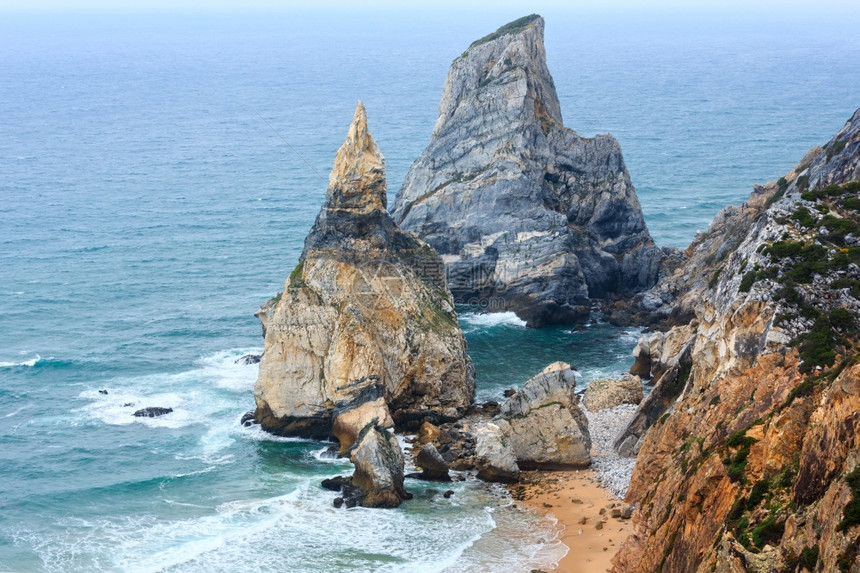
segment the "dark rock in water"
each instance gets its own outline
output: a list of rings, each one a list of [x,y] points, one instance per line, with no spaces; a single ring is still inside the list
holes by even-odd
[[[245,413],[242,417],[240,421],[241,425],[245,427],[250,427],[254,425],[259,424],[255,416],[255,411],[252,410]]]
[[[433,444],[426,444],[421,450],[415,458],[415,463],[423,470],[419,476],[422,479],[434,481],[450,481],[448,464]]]
[[[346,486],[352,486],[352,482],[349,477],[341,476],[336,476],[338,477],[322,479],[321,486],[325,489],[332,491],[339,492]]]
[[[359,498],[355,498],[351,497],[344,500],[346,509],[347,508],[353,508],[358,506],[360,501]]]
[[[173,412],[173,408],[157,407],[148,407],[135,411],[133,415],[136,417],[157,417],[165,415]]]
[[[437,121],[428,147],[411,167],[395,200],[393,215],[402,228],[415,233],[443,256],[450,289],[457,302],[478,305],[492,311],[512,310],[531,327],[587,320],[592,300],[613,293],[629,293],[647,289],[655,283],[663,254],[651,239],[619,146],[612,134],[585,138],[563,125],[559,101],[546,61],[543,18],[534,15],[521,19],[476,42],[452,63],[446,80]]]
[[[478,414],[490,417],[495,416],[500,410],[500,404],[495,401],[491,400],[486,402],[473,404],[470,409],[469,413]]]
[[[342,497],[338,497],[333,500],[333,505],[335,508],[339,508],[343,506],[344,502],[344,500]]]
[[[100,389],[99,392],[100,394],[104,395],[108,395],[108,390],[104,389]]]
[[[505,398],[509,398],[515,395],[517,391],[513,388],[509,388],[504,391],[504,396]]]
[[[123,407],[133,407],[135,404],[132,402],[128,402],[123,404]]]
[[[326,459],[336,459],[341,456],[339,456],[339,448],[335,445],[330,445],[320,456],[321,458]]]
[[[243,356],[239,358],[234,361],[235,364],[248,365],[258,364],[261,361],[262,355],[249,354]]]
[[[452,490],[448,490],[444,492],[443,497],[447,499],[453,496],[454,495],[454,491]]]

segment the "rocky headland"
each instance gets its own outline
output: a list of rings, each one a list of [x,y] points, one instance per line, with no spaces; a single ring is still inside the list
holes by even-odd
[[[341,454],[350,456],[357,468],[352,483],[363,491],[362,505],[394,506],[406,497],[403,487],[403,457],[392,429],[416,427],[423,420],[448,421],[460,418],[474,400],[474,373],[437,254],[426,244],[398,228],[386,210],[386,185],[383,158],[368,131],[365,108],[359,103],[345,143],[337,152],[325,202],[305,242],[304,250],[281,295],[265,303],[257,314],[264,328],[264,348],[254,392],[257,407],[254,416],[265,430],[278,434],[338,440]]]
[[[323,486],[342,493],[334,505],[393,507],[409,497],[404,478],[450,481],[452,472],[468,471],[485,480],[508,483],[516,498],[531,484],[560,498],[571,494],[582,476],[574,472],[590,467],[588,476],[625,503],[611,503],[609,516],[625,520],[632,516],[632,530],[613,559],[613,572],[860,572],[860,109],[827,145],[815,148],[778,181],[756,187],[746,204],[724,208],[684,252],[658,249],[648,234],[616,140],[609,135],[585,139],[563,125],[551,76],[546,68],[541,17],[524,17],[475,42],[451,66],[430,145],[409,171],[390,216],[387,211],[384,161],[367,129],[364,109],[359,103],[345,143],[338,152],[323,207],[281,295],[265,303],[257,314],[264,326],[263,350],[252,418],[269,432],[338,441],[338,455],[348,456],[356,467],[353,476],[326,480]],[[571,366],[558,361],[508,393],[503,403],[474,404],[474,374],[453,303],[485,301],[491,310],[513,310],[533,327],[585,318],[594,299],[604,298],[605,317],[618,324],[649,325],[653,330],[637,342],[630,374],[619,379],[595,379],[580,398]],[[393,430],[416,433],[406,439],[418,472],[404,477],[405,457]],[[608,520],[605,511],[578,517],[580,525],[594,519],[595,544]],[[534,470],[567,470],[551,479]],[[643,400],[642,380],[651,386]]]
[[[695,238],[678,270],[641,298],[645,313],[659,314],[671,329],[642,338],[636,349],[635,374],[654,377],[657,382],[617,444],[622,453],[637,458],[626,501],[637,504],[633,532],[614,560],[614,572],[681,572],[860,571],[860,357],[857,346],[860,297],[860,109],[827,145],[812,149],[791,172],[773,183],[756,188],[745,205],[723,209],[707,232]]]
[[[492,311],[512,310],[532,327],[587,319],[592,301],[612,293],[633,293],[654,285],[664,253],[653,244],[617,141],[610,134],[584,138],[563,125],[559,102],[546,62],[543,18],[533,15],[516,20],[472,44],[450,67],[430,144],[412,166],[396,198],[392,213],[401,228],[415,233],[439,252],[445,264],[450,288],[457,302],[479,304]]]

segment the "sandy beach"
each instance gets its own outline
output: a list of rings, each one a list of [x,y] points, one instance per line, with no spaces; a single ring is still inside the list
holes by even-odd
[[[632,530],[630,519],[611,518],[612,508],[624,508],[624,504],[595,482],[593,470],[542,472],[524,472],[522,483],[510,487],[513,495],[522,506],[553,515],[564,528],[561,540],[570,550],[553,571],[568,573],[603,573],[611,567],[611,561],[621,542]]]
[[[563,528],[561,540],[570,550],[553,571],[564,573],[603,573],[611,568],[611,560],[622,542],[632,530],[631,520],[612,516],[612,509],[620,510],[628,506],[620,498],[625,494],[635,462],[634,458],[620,458],[613,448],[613,442],[637,409],[635,405],[622,405],[597,412],[584,410],[588,418],[592,441],[592,466],[587,470],[522,472],[521,483],[509,486],[513,496],[523,506],[554,516]]]

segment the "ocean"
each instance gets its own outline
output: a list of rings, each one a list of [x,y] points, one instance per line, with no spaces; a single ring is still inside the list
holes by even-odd
[[[554,520],[516,509],[493,488],[472,480],[453,484],[454,496],[445,500],[434,485],[407,480],[415,498],[396,510],[335,510],[319,480],[351,471],[348,462],[324,458],[322,443],[272,437],[238,422],[251,407],[256,367],[235,364],[237,357],[262,350],[261,328],[252,313],[282,287],[322,201],[335,151],[343,141],[357,99],[365,102],[371,131],[386,159],[390,198],[430,138],[448,65],[474,40],[524,13],[310,12],[285,13],[0,14],[0,470],[0,571],[480,571],[528,571],[551,564],[564,553]],[[611,131],[619,140],[650,230],[659,245],[684,248],[722,206],[743,202],[754,184],[776,179],[794,166],[809,147],[827,142],[860,103],[860,41],[847,18],[649,18],[545,12],[548,65],[554,76],[566,125],[586,136]],[[460,317],[476,367],[479,400],[496,399],[557,359],[572,363],[587,381],[625,372],[639,330],[610,327],[597,317],[587,326],[531,330],[511,314],[474,314],[465,309]],[[134,408],[168,406],[175,411],[162,419],[133,418]]]

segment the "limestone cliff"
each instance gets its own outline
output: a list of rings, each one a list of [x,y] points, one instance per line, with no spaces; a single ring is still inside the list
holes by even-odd
[[[858,320],[860,309],[860,109],[826,147],[813,149],[791,173],[771,184],[756,189],[747,205],[722,211],[708,232],[697,238],[686,254],[687,262],[653,292],[676,322],[689,322],[639,343],[636,371],[653,373],[659,380],[618,445],[639,454],[626,500],[637,504],[634,534],[626,540],[614,561],[615,572],[860,571],[860,364]]]
[[[264,326],[265,347],[255,388],[256,416],[264,429],[277,434],[326,438],[337,435],[344,454],[371,421],[383,428],[418,426],[426,417],[433,421],[458,419],[473,401],[474,373],[446,284],[440,258],[430,246],[398,228],[386,211],[386,187],[383,158],[368,132],[365,110],[359,103],[345,143],[337,152],[324,205],[306,240],[299,264],[288,278],[282,295],[263,305],[257,314]]]
[[[543,42],[544,20],[535,14],[516,21],[473,43],[450,67],[439,109],[439,115],[429,146],[413,164],[396,198],[392,214],[402,228],[416,233],[443,256],[451,290],[458,302],[481,302],[492,310],[513,310],[531,326],[574,321],[587,316],[591,299],[615,292],[634,292],[654,285],[662,254],[650,238],[617,141],[609,134],[587,139],[564,127],[553,80],[547,68]]]

